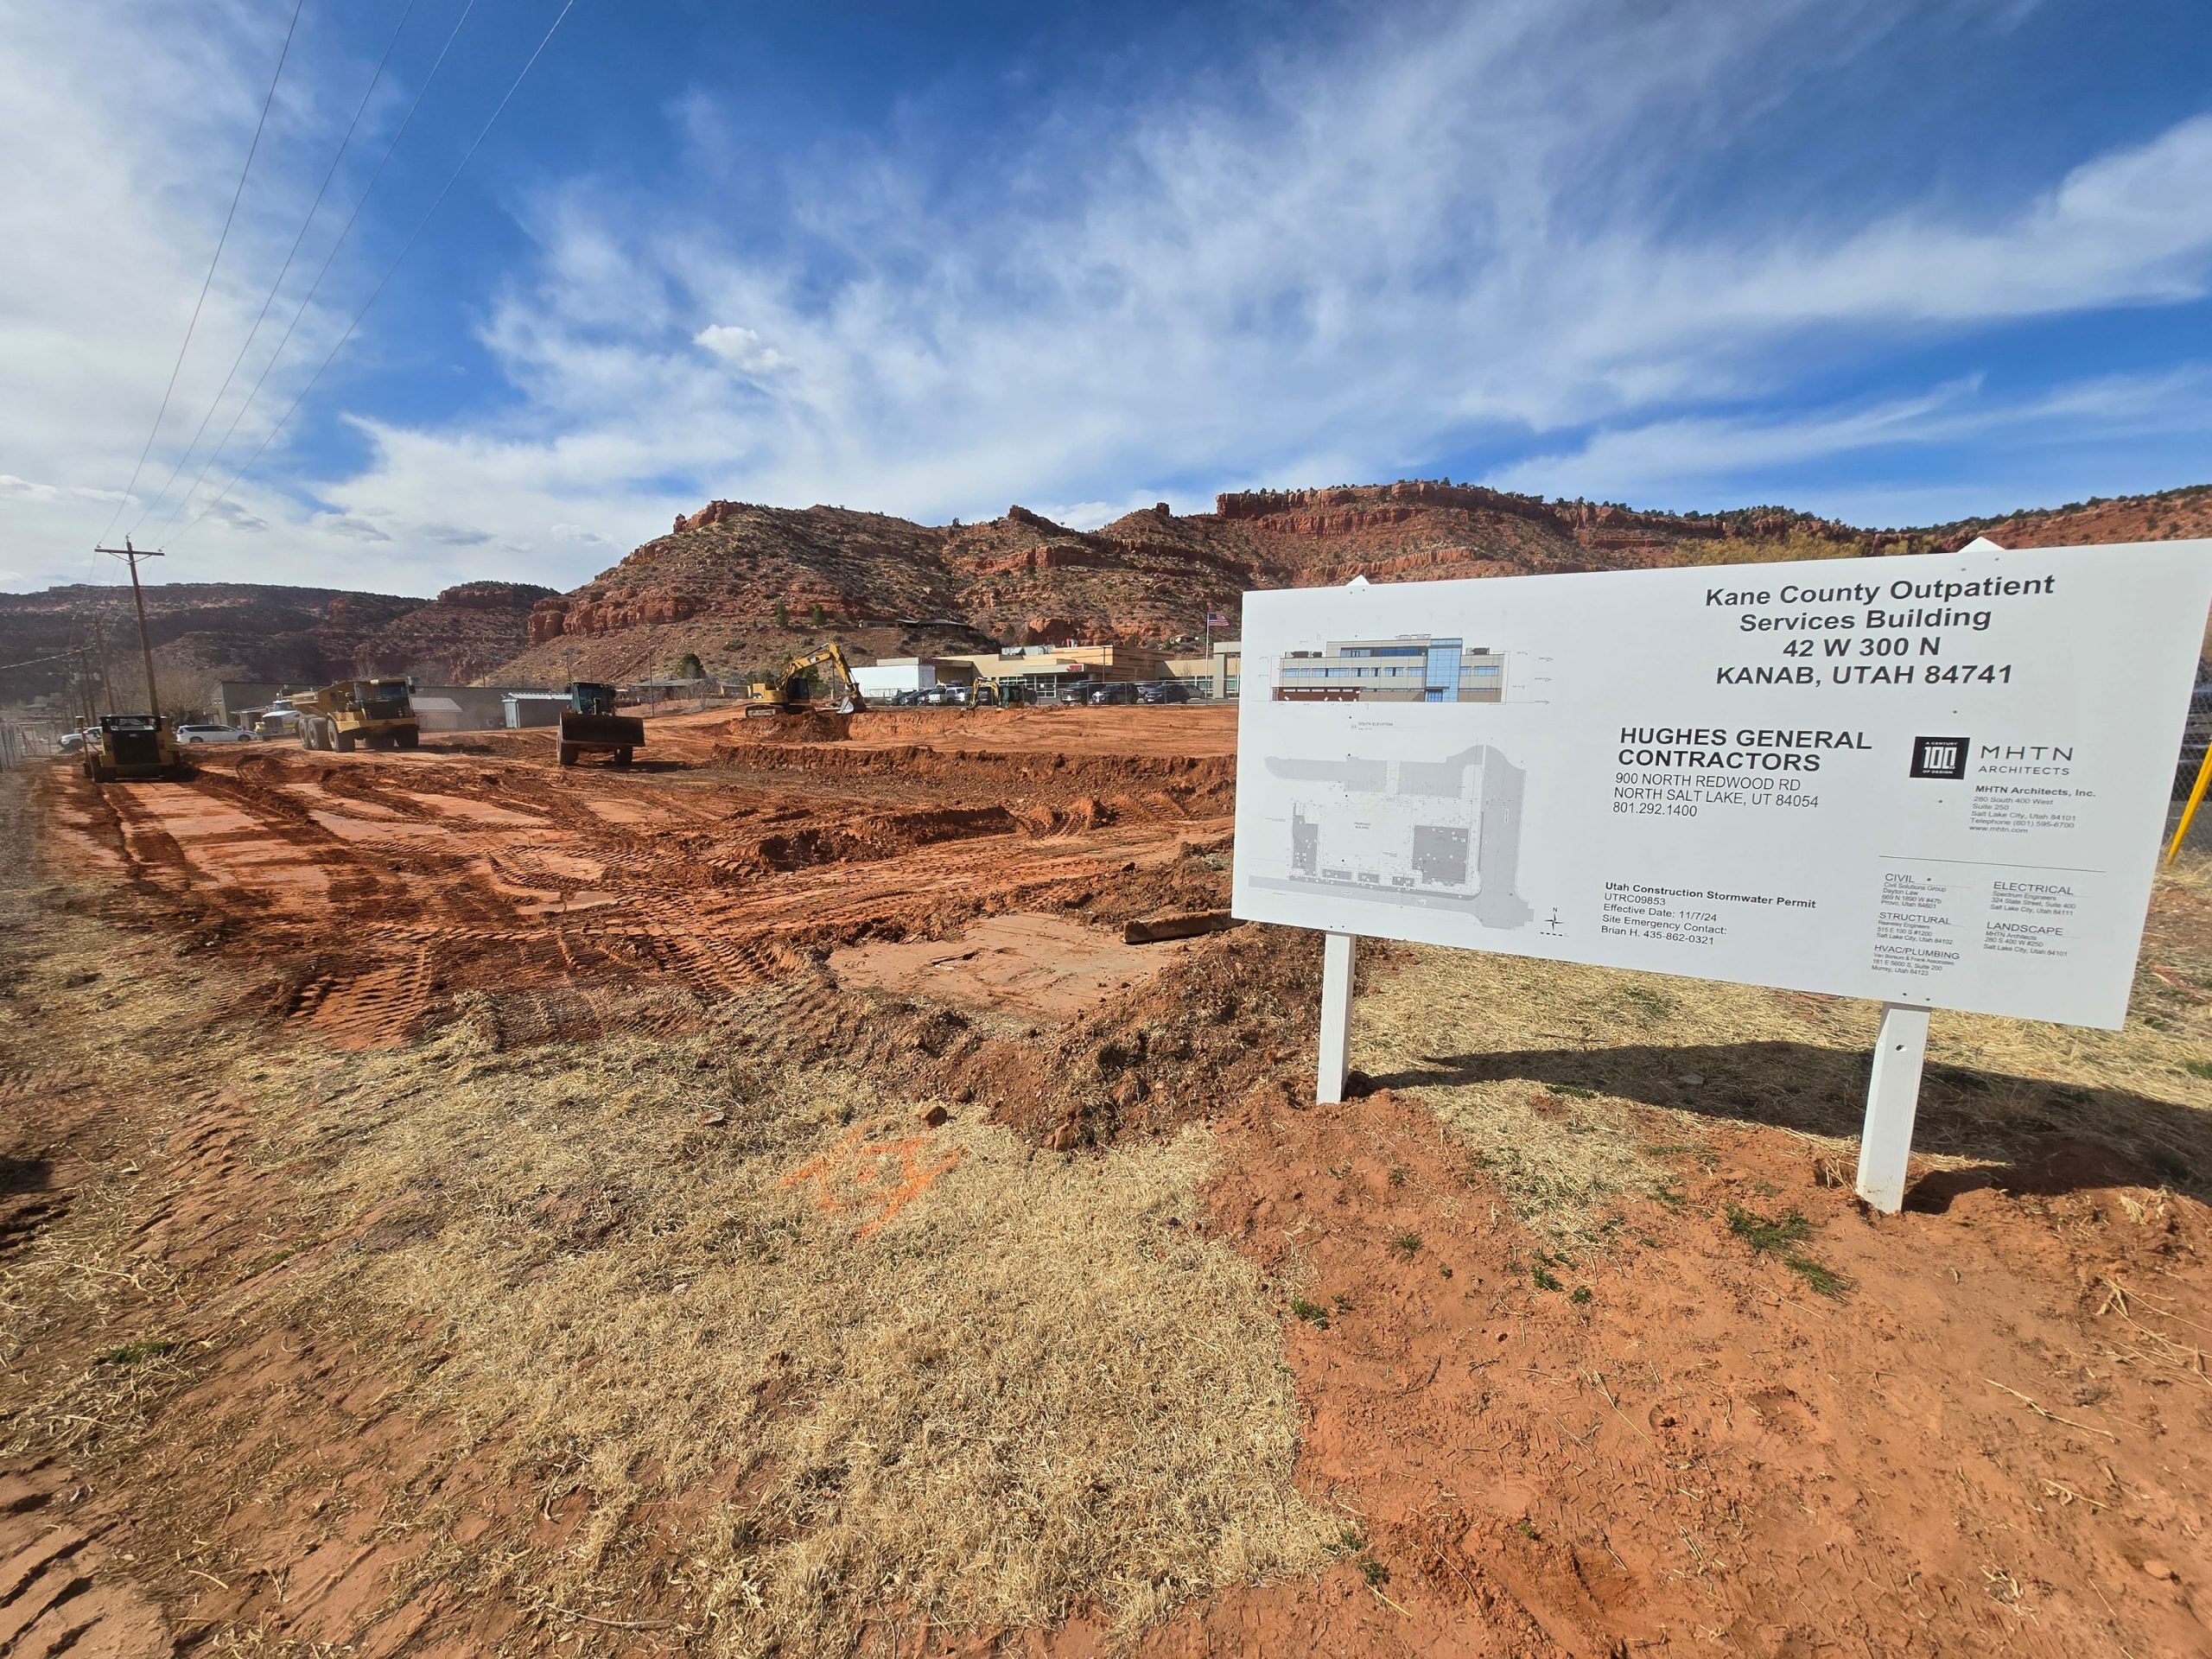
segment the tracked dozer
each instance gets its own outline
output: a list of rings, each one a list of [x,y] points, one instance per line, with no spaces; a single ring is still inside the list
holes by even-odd
[[[558,766],[573,767],[584,753],[610,753],[614,766],[627,766],[632,761],[635,749],[645,745],[644,722],[639,717],[616,714],[616,686],[602,683],[575,682],[568,687],[569,706],[562,712],[558,731]]]
[[[419,722],[411,705],[410,683],[404,679],[362,679],[338,682],[311,692],[293,695],[290,703],[298,718],[298,739],[302,748],[349,752],[356,747],[416,749],[419,742]]]
[[[82,764],[85,775],[96,783],[185,779],[191,775],[191,766],[180,750],[165,718],[158,715],[102,715],[84,751]]]
[[[751,681],[745,713],[747,719],[807,712],[811,706],[804,693],[810,671],[826,666],[833,677],[831,708],[846,714],[862,711],[868,707],[854,677],[850,664],[838,644],[833,642],[793,655],[772,676]]]

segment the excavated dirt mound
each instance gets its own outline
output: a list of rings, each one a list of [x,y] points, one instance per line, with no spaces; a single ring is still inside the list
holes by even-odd
[[[744,715],[730,720],[721,729],[721,742],[730,744],[785,743],[843,741],[850,734],[851,716],[824,709],[810,709],[798,714],[768,715]]]

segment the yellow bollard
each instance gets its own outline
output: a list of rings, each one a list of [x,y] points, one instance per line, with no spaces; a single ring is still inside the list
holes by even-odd
[[[2164,862],[2171,863],[2182,846],[2194,816],[2207,791],[2208,781],[2212,779],[2212,742],[2208,742],[2207,750],[2171,842],[2167,851]]]

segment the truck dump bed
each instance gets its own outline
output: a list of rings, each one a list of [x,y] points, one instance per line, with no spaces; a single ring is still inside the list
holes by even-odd
[[[643,720],[636,716],[604,713],[586,713],[570,709],[563,711],[558,728],[558,764],[563,766],[574,766],[581,754],[590,752],[612,753],[615,765],[626,766],[631,761],[633,751],[645,742]]]

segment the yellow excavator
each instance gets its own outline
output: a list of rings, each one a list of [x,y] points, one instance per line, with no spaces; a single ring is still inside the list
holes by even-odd
[[[852,668],[841,646],[834,641],[795,654],[769,677],[751,680],[745,712],[747,719],[807,712],[810,706],[804,695],[810,671],[825,665],[830,671],[834,700],[831,705],[837,712],[849,714],[865,710],[867,705],[855,679]]]

